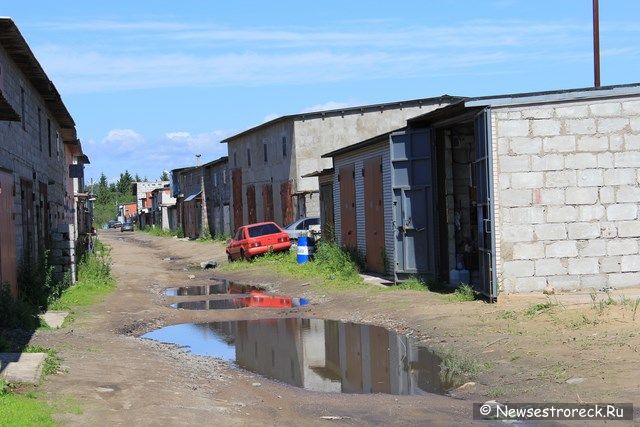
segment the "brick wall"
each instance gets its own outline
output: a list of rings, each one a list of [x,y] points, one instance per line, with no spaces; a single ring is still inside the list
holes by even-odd
[[[634,97],[494,109],[494,143],[497,147],[498,205],[498,229],[500,256],[497,262],[501,290],[508,292],[538,291],[549,285],[559,289],[596,288],[612,286],[617,288],[640,285],[640,259],[638,238],[640,234],[640,97]]]

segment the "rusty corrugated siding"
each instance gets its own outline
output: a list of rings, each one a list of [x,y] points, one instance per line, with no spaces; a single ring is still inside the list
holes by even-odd
[[[354,164],[342,166],[339,171],[340,191],[341,232],[341,244],[346,247],[353,248],[357,248],[357,235],[355,198],[355,169]]]
[[[382,165],[382,156],[369,158],[364,160],[363,171],[364,179],[365,228],[366,250],[366,265],[368,270],[380,273],[385,273],[385,263],[384,259],[385,251],[384,208],[383,204]]]

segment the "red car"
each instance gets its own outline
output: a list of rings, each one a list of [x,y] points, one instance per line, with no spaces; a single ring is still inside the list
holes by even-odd
[[[250,259],[257,255],[272,251],[274,252],[290,250],[291,244],[288,234],[281,229],[278,225],[272,222],[259,223],[242,226],[238,229],[234,238],[229,241],[226,250],[229,261],[240,259]]]

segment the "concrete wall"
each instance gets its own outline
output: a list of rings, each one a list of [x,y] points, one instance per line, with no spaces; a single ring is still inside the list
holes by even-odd
[[[16,238],[16,256],[19,264],[22,259],[24,248],[22,221],[22,209],[20,193],[21,178],[32,181],[35,196],[34,209],[38,210],[39,200],[39,183],[44,183],[47,187],[50,214],[49,223],[53,246],[53,256],[60,255],[54,262],[56,272],[60,275],[70,267],[61,260],[63,252],[68,249],[69,229],[73,216],[64,206],[69,204],[64,192],[67,186],[68,172],[61,138],[56,138],[61,128],[46,107],[43,100],[35,89],[9,58],[4,49],[0,46],[0,66],[2,70],[2,93],[18,114],[22,114],[21,99],[21,88],[25,94],[23,123],[0,121],[0,168],[12,172],[16,191],[14,206]],[[51,156],[49,156],[49,140],[47,136],[47,119],[51,120]],[[37,236],[37,225],[33,235]],[[38,236],[38,241],[45,236]]]
[[[637,286],[640,282],[640,259],[639,250],[640,222],[638,218],[640,195],[640,97],[580,101],[493,109],[494,164],[497,190],[496,233],[499,257],[497,261],[499,280],[503,292],[539,291],[548,285],[561,289]]]
[[[205,193],[207,205],[207,212],[209,219],[209,227],[211,233],[220,234],[233,234],[227,219],[226,228],[224,220],[225,213],[225,205],[228,214],[230,199],[230,193],[231,179],[228,164],[228,162],[223,162],[210,166],[206,166],[205,179]]]
[[[143,199],[145,199],[147,193],[152,191],[155,189],[161,188],[170,183],[168,181],[149,181],[145,182],[135,182],[136,186],[136,201],[138,210],[143,208]]]

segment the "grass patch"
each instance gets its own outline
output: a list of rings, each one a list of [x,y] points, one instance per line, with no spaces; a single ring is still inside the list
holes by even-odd
[[[166,230],[161,227],[151,226],[147,226],[141,230],[151,235],[159,237],[173,237],[184,238],[184,231],[180,228],[173,230]]]
[[[55,426],[52,416],[52,408],[46,403],[37,399],[34,394],[21,395],[8,393],[0,394],[0,424],[3,426]]]
[[[57,373],[60,369],[61,359],[55,349],[34,345],[29,345],[22,350],[25,353],[46,353],[47,355],[44,363],[43,370],[43,376],[52,375]]]
[[[449,298],[453,301],[463,302],[472,301],[476,300],[476,293],[474,289],[470,285],[466,284],[462,284],[451,294]]]
[[[440,367],[440,375],[443,382],[450,384],[455,387],[460,385],[469,380],[475,380],[480,373],[493,369],[493,365],[489,363],[480,363],[465,354],[460,354],[450,349],[444,349],[435,352],[441,358]]]
[[[431,289],[428,282],[426,282],[417,276],[413,276],[407,280],[399,283],[389,289],[396,290],[403,290],[424,291],[430,291]]]
[[[238,271],[254,266],[265,267],[274,272],[302,279],[318,280],[324,285],[343,288],[364,286],[364,281],[359,275],[359,270],[352,254],[333,243],[321,242],[317,246],[313,261],[301,265],[297,264],[297,254],[291,251],[275,253],[268,253],[263,256],[257,257],[250,261],[237,261],[223,265],[219,270],[226,271]]]
[[[78,281],[72,286],[64,291],[60,297],[49,305],[49,308],[55,310],[69,310],[74,307],[91,305],[99,300],[105,295],[110,292],[115,288],[115,281],[111,275],[109,249],[107,246],[96,240],[93,253],[88,253],[83,257],[78,266]]]
[[[554,304],[549,301],[545,303],[539,303],[531,305],[530,307],[525,310],[525,315],[529,317],[534,317],[540,314],[550,311],[554,305]]]
[[[497,315],[498,320],[499,319],[508,320],[513,320],[517,319],[518,316],[516,312],[512,310],[505,310],[501,312]]]

